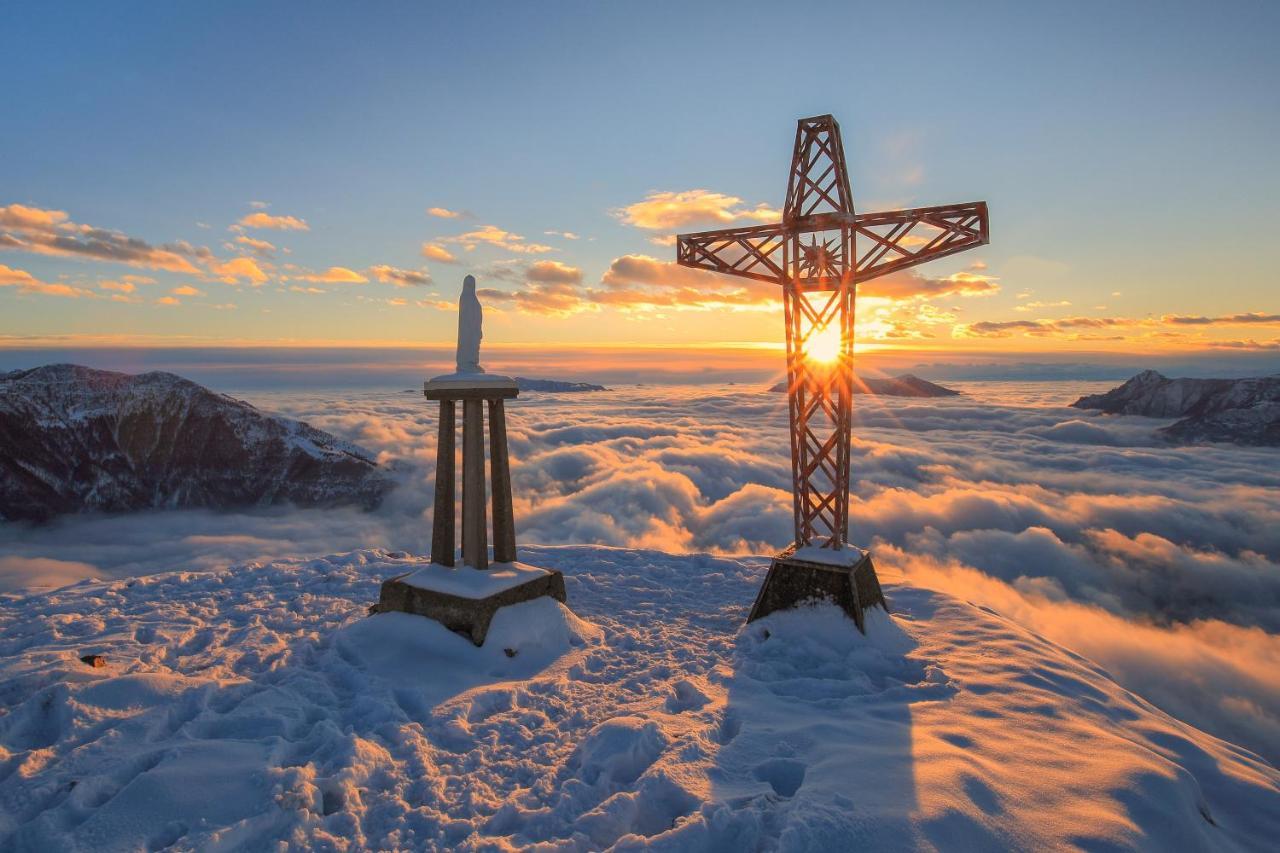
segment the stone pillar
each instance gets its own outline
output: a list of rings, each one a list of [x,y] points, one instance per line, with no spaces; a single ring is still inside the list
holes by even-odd
[[[503,399],[499,398],[488,400],[489,414],[490,456],[492,487],[492,501],[494,561],[498,563],[513,563],[516,558],[513,505]]]
[[[486,517],[485,459],[484,444],[483,404],[481,399],[463,399],[463,461],[462,516],[462,554],[464,564],[482,570],[488,567]]]
[[[455,564],[455,403],[451,399],[440,400],[440,419],[436,469],[431,555],[432,562],[451,567]]]

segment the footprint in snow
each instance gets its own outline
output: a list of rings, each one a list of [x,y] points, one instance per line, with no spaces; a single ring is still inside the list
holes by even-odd
[[[754,770],[754,777],[761,781],[767,782],[778,796],[789,798],[794,796],[803,784],[806,776],[806,766],[801,762],[793,759],[779,758],[774,758],[757,765]]]

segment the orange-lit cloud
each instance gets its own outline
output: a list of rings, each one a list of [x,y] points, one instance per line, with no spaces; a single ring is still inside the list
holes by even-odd
[[[268,280],[268,276],[252,258],[244,257],[238,257],[225,262],[214,262],[210,264],[210,271],[226,283],[235,283],[240,279],[246,279],[255,286],[259,285]]]
[[[645,199],[612,212],[623,222],[643,229],[672,231],[694,225],[716,226],[739,221],[773,222],[781,220],[781,212],[762,204],[746,208],[741,198],[700,189],[677,192],[651,192]]]
[[[402,287],[416,285],[428,285],[431,281],[431,277],[425,272],[413,270],[401,269],[387,265],[376,265],[369,268],[368,272],[380,282]]]
[[[156,299],[156,304],[168,306],[176,306],[181,304],[180,300],[172,296],[164,296]]]
[[[197,247],[183,241],[157,246],[119,232],[72,222],[64,211],[42,209],[13,203],[6,207],[0,207],[0,250],[23,251],[37,254],[107,261],[187,273],[199,273],[192,261],[208,261],[212,256],[207,248]]]
[[[1280,351],[1280,340],[1260,341],[1250,340],[1231,340],[1210,342],[1208,346],[1215,348],[1241,350],[1264,351]]]
[[[189,285],[182,285],[171,289],[170,293],[176,296],[205,296],[205,292]]]
[[[366,277],[355,271],[348,268],[337,266],[331,266],[325,272],[317,273],[296,275],[292,277],[304,281],[332,283],[364,283],[368,281]]]
[[[1008,337],[1019,333],[1036,337],[1045,337],[1077,334],[1084,330],[1127,328],[1142,325],[1144,321],[1127,318],[1108,318],[1072,317],[1058,320],[1035,320],[985,321],[958,325],[953,330],[954,337],[991,337],[995,338]]]
[[[1254,324],[1273,325],[1280,325],[1280,314],[1266,314],[1258,312],[1249,312],[1215,317],[1165,314],[1161,317],[1162,322],[1173,325],[1191,325],[1195,326],[1214,325],[1250,325]]]
[[[461,213],[457,211],[453,211],[442,207],[429,207],[426,212],[430,215],[439,218],[454,219],[460,217]]]
[[[1027,312],[1041,309],[1063,307],[1069,307],[1072,303],[1066,300],[1062,300],[1057,302],[1051,302],[1035,301],[1022,304],[1015,306],[1014,311]]]
[[[25,294],[34,293],[73,298],[96,295],[91,291],[86,289],[59,283],[50,283],[37,279],[25,270],[13,268],[0,264],[0,287],[17,287],[19,292]]]
[[[478,289],[477,293],[487,303],[512,307],[524,313],[558,317],[565,317],[594,307],[583,300],[582,296],[572,284],[532,282],[516,291],[506,291],[489,288]],[[453,305],[449,303],[448,308],[453,309]]]
[[[310,231],[309,226],[306,221],[296,217],[284,215],[273,215],[260,211],[242,217],[236,224],[243,227],[282,230],[291,230]]]
[[[506,261],[493,264],[489,274],[496,278],[519,281],[520,285],[514,290],[483,288],[477,291],[485,301],[499,307],[509,307],[522,313],[554,317],[565,317],[585,311],[598,310],[598,307],[585,298],[579,287],[582,280],[582,270],[576,267],[556,261],[540,261],[532,263]],[[450,304],[444,307],[448,310],[455,310],[456,306]]]
[[[525,273],[526,279],[533,282],[579,284],[582,279],[582,273],[581,269],[556,261],[545,260],[533,263]]]
[[[132,293],[136,290],[136,286],[133,282],[106,280],[98,283],[99,289],[124,293]]]
[[[970,272],[961,272],[940,278],[928,278],[909,271],[900,271],[875,278],[858,285],[858,295],[880,297],[892,299],[935,298],[950,296],[974,296],[993,295],[999,291],[999,286],[992,277]]]
[[[235,242],[247,247],[261,257],[268,258],[274,255],[277,248],[275,245],[267,241],[254,238],[247,235],[242,234],[237,236]]]
[[[1257,312],[1245,312],[1214,317],[1179,315],[1164,315],[1160,318],[1098,317],[1077,316],[1051,320],[1047,319],[999,321],[986,321],[957,325],[953,331],[955,337],[1007,338],[1018,334],[1034,337],[1064,337],[1075,340],[1091,339],[1085,336],[1101,331],[1116,332],[1132,329],[1142,329],[1151,337],[1180,341],[1187,337],[1184,333],[1161,328],[1254,325],[1280,325],[1280,315]],[[1107,337],[1094,340],[1114,340],[1119,338]]]
[[[482,225],[480,228],[457,236],[442,238],[442,242],[461,244],[469,252],[481,244],[486,244],[509,251],[525,254],[539,254],[554,251],[552,247],[541,244],[526,242],[524,237],[491,225]]]
[[[19,204],[13,204],[6,207],[0,207],[0,228],[33,233],[45,233],[62,226],[68,222],[68,214],[62,211],[40,209]]]
[[[767,308],[778,304],[780,288],[769,283],[723,276],[702,270],[692,269],[644,255],[626,255],[615,259],[601,279],[602,289],[588,291],[587,298],[596,303],[631,310],[666,308],[681,310],[706,310],[725,308],[741,310]]]
[[[430,260],[446,263],[458,263],[457,258],[444,247],[437,244],[429,243],[424,243],[421,248],[421,254],[425,257]]]

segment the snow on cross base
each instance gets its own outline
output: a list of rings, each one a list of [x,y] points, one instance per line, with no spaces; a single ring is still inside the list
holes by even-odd
[[[896,613],[871,612],[864,638],[832,606],[782,612],[740,627],[767,561],[604,548],[531,546],[527,558],[564,572],[577,616],[548,598],[500,611],[484,649],[426,619],[403,614],[362,615],[384,578],[416,568],[425,559],[378,551],[77,585],[0,604],[0,850],[261,849],[809,850],[1131,848],[1195,850],[1267,849],[1280,834],[1280,773],[1258,757],[1176,720],[1117,686],[1099,667],[987,610],[929,590],[888,582]],[[77,659],[86,652],[106,654],[107,667],[92,669]]]

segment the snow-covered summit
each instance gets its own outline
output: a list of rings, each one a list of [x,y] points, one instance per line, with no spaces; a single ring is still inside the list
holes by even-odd
[[[1268,850],[1280,833],[1280,772],[1253,754],[1182,723],[1118,686],[1101,668],[992,612],[922,588],[885,583],[895,614],[872,613],[866,638],[833,607],[778,613],[744,628],[742,622],[768,561],[592,547],[529,547],[521,558],[565,572],[573,614],[549,599],[501,612],[484,649],[426,620],[404,614],[364,615],[382,580],[421,565],[422,558],[381,551],[81,584],[0,604],[0,846],[20,850],[229,849],[841,850],[978,849]],[[106,654],[107,667],[92,669],[77,660],[84,653]]]
[[[1076,408],[1100,410],[1105,413],[1183,419],[1160,431],[1169,438],[1181,442],[1230,442],[1239,444],[1280,446],[1280,375],[1237,379],[1168,378],[1154,370],[1145,370],[1107,393],[1082,397],[1072,404]]]
[[[368,452],[306,424],[262,412],[247,403],[214,392],[179,376],[162,372],[128,375],[64,363],[0,374],[0,520],[44,520],[61,513],[85,511],[120,511],[152,507],[234,507],[289,502],[301,505],[376,504],[392,483]]]

